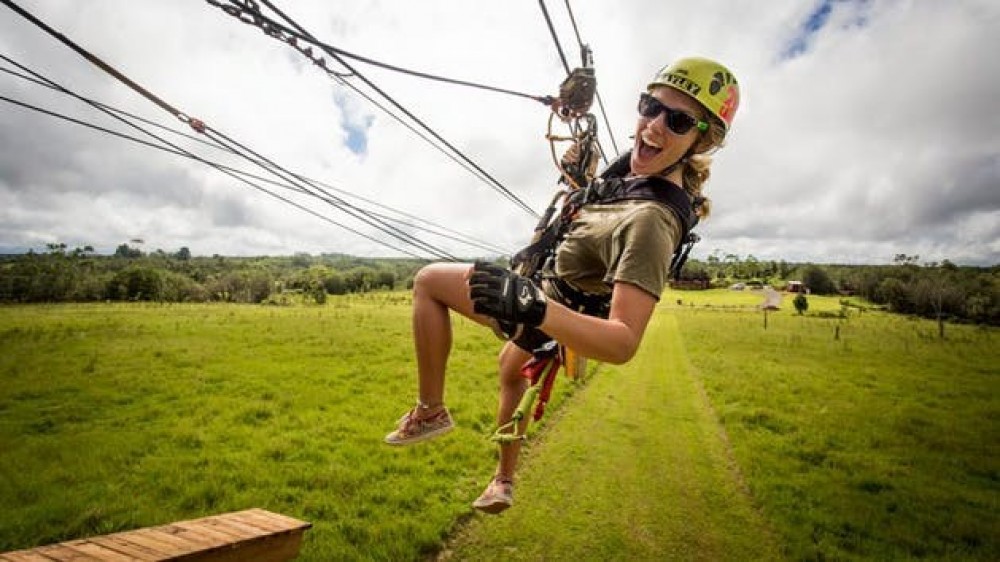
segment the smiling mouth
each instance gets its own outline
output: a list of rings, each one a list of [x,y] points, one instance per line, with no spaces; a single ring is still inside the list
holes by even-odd
[[[664,149],[658,142],[654,141],[648,133],[643,132],[639,138],[638,149],[640,157],[645,160],[656,157]]]

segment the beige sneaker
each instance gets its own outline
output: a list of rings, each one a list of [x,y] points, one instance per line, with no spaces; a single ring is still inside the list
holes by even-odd
[[[508,478],[496,475],[481,495],[472,504],[474,508],[489,514],[498,514],[512,506],[513,502],[513,481]]]
[[[401,417],[396,430],[388,434],[384,439],[385,443],[392,445],[406,445],[430,439],[444,434],[451,431],[455,426],[446,407],[432,416],[423,419],[419,418],[419,404]]]

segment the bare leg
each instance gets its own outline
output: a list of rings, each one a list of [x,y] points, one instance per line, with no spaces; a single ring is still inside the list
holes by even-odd
[[[467,264],[449,264],[441,263],[427,266],[420,270],[414,280],[412,321],[419,378],[419,400],[428,407],[422,414],[430,416],[443,409],[446,366],[452,343],[452,334],[449,310],[453,310],[481,324],[488,325],[486,317],[474,314],[467,283],[471,267]],[[520,375],[520,367],[532,356],[508,341],[502,349],[499,359],[499,394],[498,423],[509,422],[529,382]],[[521,446],[519,442],[501,445],[498,474],[512,479]],[[524,420],[517,431],[524,432],[528,422]]]
[[[480,323],[485,323],[484,317],[474,315],[467,282],[470,266],[466,264],[439,263],[427,266],[420,270],[414,280],[412,323],[419,379],[419,400],[428,407],[424,414],[433,415],[443,408],[446,366],[452,343],[452,332],[449,310],[454,310]]]
[[[519,402],[529,383],[520,373],[520,368],[532,355],[512,343],[508,342],[501,351],[499,359],[499,382],[500,386],[498,414],[498,424],[503,424],[509,422]],[[505,443],[500,446],[500,458],[497,474],[508,479],[513,479],[521,446],[520,440],[509,443]],[[523,434],[527,426],[528,421],[526,417],[519,425],[517,431]]]

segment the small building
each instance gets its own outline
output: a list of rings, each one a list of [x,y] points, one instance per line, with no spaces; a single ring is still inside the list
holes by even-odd
[[[791,293],[804,293],[805,289],[801,281],[788,281],[785,290]]]

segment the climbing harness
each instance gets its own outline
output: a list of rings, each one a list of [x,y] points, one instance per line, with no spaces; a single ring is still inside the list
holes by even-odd
[[[554,340],[550,340],[543,349],[537,350],[535,355],[521,367],[520,374],[531,381],[530,387],[525,391],[510,420],[496,428],[490,437],[492,441],[500,443],[509,443],[526,439],[525,433],[520,432],[519,426],[530,414],[535,421],[540,420],[544,413],[545,407],[550,397],[557,373],[563,362],[559,352],[559,346]],[[530,412],[534,405],[534,413]]]

